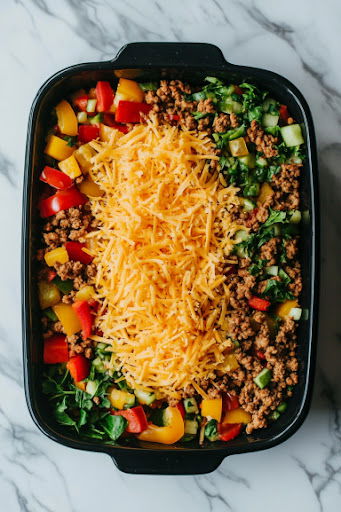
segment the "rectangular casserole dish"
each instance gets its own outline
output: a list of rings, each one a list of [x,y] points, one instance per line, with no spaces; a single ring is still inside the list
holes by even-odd
[[[216,469],[225,457],[229,455],[266,449],[283,442],[299,428],[308,412],[312,391],[316,346],[319,273],[318,268],[319,256],[318,252],[319,240],[317,181],[317,162],[314,130],[310,110],[304,98],[294,85],[280,75],[264,70],[234,65],[227,62],[218,48],[210,44],[196,43],[134,43],[124,46],[113,60],[72,66],[53,75],[39,90],[34,100],[29,117],[24,181],[22,239],[22,289],[23,355],[26,398],[31,415],[38,428],[51,439],[64,445],[83,450],[104,452],[111,456],[119,469],[129,473],[160,474],[194,474],[207,473]],[[307,147],[307,157],[302,175],[301,188],[302,210],[310,210],[310,221],[302,226],[300,251],[302,264],[303,292],[301,298],[302,307],[309,310],[309,318],[300,322],[298,336],[299,381],[285,414],[270,426],[251,435],[244,435],[226,443],[218,442],[205,447],[179,445],[165,446],[134,441],[132,445],[108,444],[84,441],[73,435],[66,435],[54,421],[47,406],[47,401],[41,391],[42,357],[42,338],[40,330],[39,309],[37,298],[35,257],[40,225],[37,207],[38,195],[38,177],[42,167],[43,149],[49,114],[54,105],[68,94],[80,88],[89,88],[98,80],[117,80],[122,77],[146,81],[164,79],[178,79],[200,84],[207,75],[215,76],[236,83],[247,81],[269,91],[277,99],[288,106],[290,112],[297,121],[304,124]]]

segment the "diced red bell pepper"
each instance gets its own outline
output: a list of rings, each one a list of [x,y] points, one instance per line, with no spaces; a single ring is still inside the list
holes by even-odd
[[[225,413],[228,411],[235,409],[239,407],[239,401],[238,396],[232,393],[227,392],[222,395],[223,403],[223,410],[222,417],[224,417]]]
[[[64,363],[69,360],[68,351],[68,345],[66,341],[66,336],[61,334],[56,334],[44,340],[43,360],[45,364],[51,364]]]
[[[128,133],[128,128],[126,125],[117,123],[115,120],[115,114],[105,113],[103,117],[103,124],[107,125],[120,131],[125,134]]]
[[[90,361],[82,355],[78,355],[70,358],[67,364],[67,368],[69,371],[72,378],[77,382],[81,381],[88,377],[90,370]]]
[[[237,85],[236,86],[235,84],[234,89],[235,94],[241,95],[243,94],[243,90]]]
[[[239,423],[237,424],[219,423],[218,425],[219,439],[223,441],[228,441],[233,439],[239,435],[241,431],[243,425]]]
[[[78,109],[82,111],[86,111],[87,107],[88,97],[88,95],[82,95],[74,99],[73,103]]]
[[[49,283],[50,282],[57,276],[57,272],[51,268],[48,268],[46,271],[46,279]]]
[[[104,112],[109,110],[113,102],[114,97],[114,93],[112,88],[109,82],[105,81],[98,81],[96,86],[97,108],[97,112]]]
[[[92,262],[93,258],[93,257],[85,252],[84,252],[83,248],[87,248],[85,243],[70,241],[65,243],[65,247],[67,251],[70,260],[77,261],[79,261],[84,264],[88,264]]]
[[[168,117],[170,121],[178,121],[180,120],[180,116],[176,114],[168,114]]]
[[[280,118],[282,121],[287,122],[288,118],[289,118],[288,107],[285,105],[280,105],[279,114]]]
[[[79,129],[78,138],[80,142],[87,143],[99,137],[99,127],[100,126],[88,124],[90,125],[83,124],[85,125],[79,125]]]
[[[266,359],[265,356],[264,352],[259,350],[256,353],[257,357],[261,360],[265,360]]]
[[[91,336],[93,323],[94,318],[91,311],[89,304],[86,300],[81,300],[73,303],[72,306],[80,321],[82,328],[82,336],[84,340],[85,340]]]
[[[250,307],[257,310],[262,311],[267,311],[271,304],[268,300],[254,296],[255,297],[251,297],[248,302]]]
[[[148,114],[152,107],[152,106],[146,103],[135,102],[127,101],[120,101],[118,104],[115,118],[117,122],[122,123],[140,123],[141,119],[141,114]]]
[[[185,409],[183,403],[184,402],[178,402],[176,406],[180,412],[183,419],[185,418]]]
[[[83,195],[76,187],[72,187],[65,190],[59,190],[53,195],[45,199],[41,200],[39,204],[40,214],[41,218],[46,218],[55,214],[62,210],[68,209],[72,207],[79,206],[85,204],[88,200],[87,196]]]
[[[48,184],[52,187],[62,190],[70,188],[73,184],[73,180],[67,175],[63,172],[57,169],[47,166],[45,166],[40,176],[40,180]]]
[[[111,415],[118,415],[122,416],[128,420],[128,424],[125,432],[138,434],[147,429],[148,423],[146,415],[142,406],[138,406],[129,409],[117,411],[111,410]]]

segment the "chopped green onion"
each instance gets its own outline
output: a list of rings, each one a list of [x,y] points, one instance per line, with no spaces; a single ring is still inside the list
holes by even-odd
[[[273,421],[275,421],[280,417],[280,413],[278,411],[274,411],[269,415],[269,419]]]
[[[286,402],[282,402],[277,408],[276,410],[280,413],[286,412],[285,411],[287,408],[287,404]]]

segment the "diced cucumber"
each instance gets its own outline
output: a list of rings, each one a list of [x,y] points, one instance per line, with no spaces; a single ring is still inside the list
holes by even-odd
[[[256,165],[260,167],[264,167],[268,166],[268,160],[263,157],[260,157],[256,158]]]
[[[135,395],[140,404],[150,405],[155,399],[155,393],[136,389],[137,390],[134,390]]]
[[[255,384],[261,389],[265,388],[269,383],[272,377],[272,374],[270,370],[266,368],[264,368],[254,379]]]
[[[87,121],[87,113],[83,111],[79,112],[78,111],[77,118],[78,122],[81,123],[86,123]]]
[[[271,98],[267,98],[263,103],[263,109],[266,113],[267,112],[270,110],[271,106],[275,107],[277,109],[278,104],[277,101]]]
[[[238,244],[243,241],[245,241],[248,237],[249,236],[247,231],[243,229],[239,230],[235,233],[235,238],[236,244]]]
[[[251,169],[255,167],[256,163],[256,159],[254,154],[250,153],[248,155],[244,156],[238,158],[240,162],[244,164]]]
[[[197,414],[199,413],[199,409],[196,401],[195,398],[188,398],[184,399],[184,406],[186,413],[190,414],[195,413],[193,414]]]
[[[91,380],[86,383],[86,393],[87,393],[92,396],[91,397],[95,396],[96,393],[98,389],[99,383],[99,381],[95,380]]]
[[[93,125],[99,124],[101,123],[103,119],[103,115],[100,113],[99,113],[94,116],[89,118],[89,123]]]
[[[256,206],[256,204],[252,201],[250,199],[244,198],[240,198],[243,208],[244,211],[252,211]]]
[[[225,101],[220,103],[220,109],[222,112],[230,114],[233,113],[237,114],[241,112],[242,108],[242,104],[231,99],[232,98],[227,98]]]
[[[124,408],[129,408],[135,405],[136,398],[135,400],[135,395],[131,393],[127,393],[127,397],[125,403]]]
[[[301,221],[302,215],[300,211],[301,210],[292,210],[290,213],[290,223],[294,224],[298,224]]]
[[[286,402],[282,402],[277,408],[276,410],[280,413],[286,412],[285,411],[287,408],[287,404]]]
[[[287,147],[298,146],[304,143],[304,139],[302,133],[301,126],[298,124],[291,124],[293,125],[289,125],[282,127],[281,128],[281,134],[284,141]]]
[[[196,420],[185,420],[184,429],[185,434],[196,435],[198,430],[198,424]]]
[[[96,357],[92,362],[92,364],[99,373],[103,373],[105,372],[105,368],[102,359],[100,357]]]
[[[278,115],[274,115],[267,113],[266,112],[263,116],[262,121],[262,125],[265,127],[273,127],[277,125],[279,120],[279,116]]]
[[[300,320],[302,313],[302,309],[300,308],[292,308],[289,313],[289,317],[296,321]]]
[[[97,103],[97,99],[88,99],[87,104],[86,110],[88,113],[92,113],[95,112]]]
[[[276,276],[278,275],[278,270],[279,270],[278,266],[273,265],[265,268],[265,272],[267,275]]]

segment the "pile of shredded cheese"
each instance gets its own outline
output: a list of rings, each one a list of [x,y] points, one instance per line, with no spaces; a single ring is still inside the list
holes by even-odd
[[[96,150],[90,175],[104,192],[104,196],[90,199],[92,212],[98,223],[98,228],[87,236],[97,269],[97,275],[94,281],[98,296],[104,303],[96,324],[103,333],[103,340],[112,344],[112,367],[122,372],[130,387],[156,390],[158,398],[179,398],[183,389],[191,383],[200,394],[205,395],[199,384],[201,379],[214,378],[217,370],[223,371],[227,354],[231,351],[226,314],[229,294],[223,271],[234,243],[233,236],[240,227],[230,219],[229,209],[238,202],[237,189],[226,184],[218,172],[209,172],[209,161],[218,159],[214,152],[214,147],[207,134],[184,131],[168,125],[159,126],[155,120],[138,125],[126,135],[115,130],[109,142],[92,141],[91,145]]]

